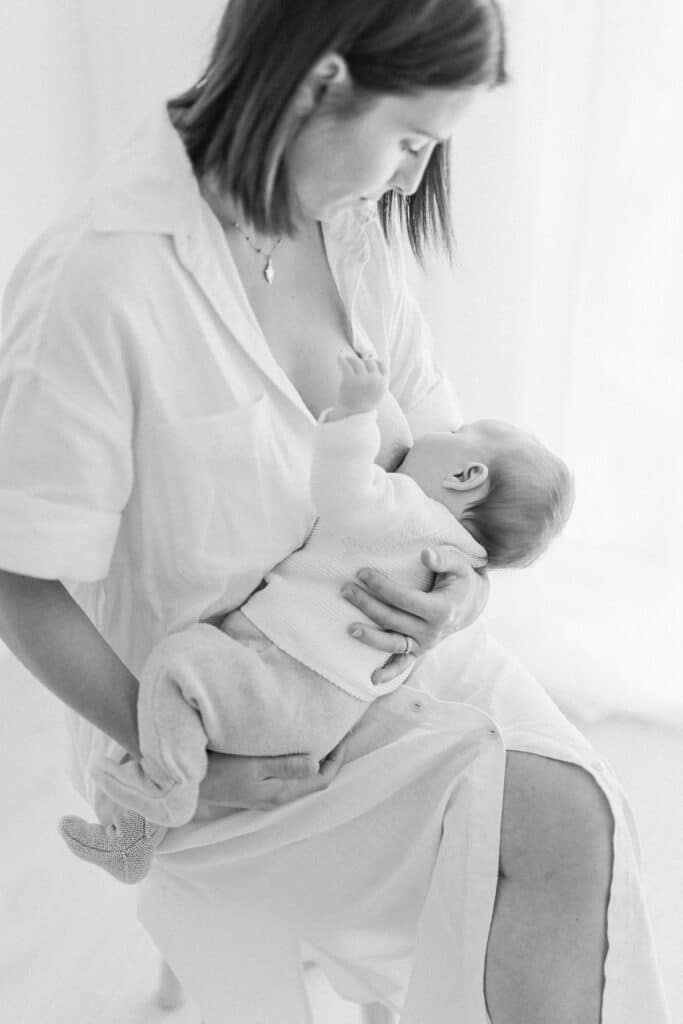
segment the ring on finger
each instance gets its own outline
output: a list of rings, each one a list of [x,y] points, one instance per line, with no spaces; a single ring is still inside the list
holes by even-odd
[[[398,653],[405,654],[410,654],[414,653],[415,649],[415,642],[412,637],[406,636],[402,636],[403,644],[404,644],[403,649]]]

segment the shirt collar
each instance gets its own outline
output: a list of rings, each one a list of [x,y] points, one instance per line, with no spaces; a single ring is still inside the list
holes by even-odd
[[[173,235],[192,234],[199,222],[201,201],[198,183],[180,137],[171,124],[167,109],[164,105],[147,116],[130,138],[125,148],[104,166],[93,182],[93,228],[103,232],[131,231]]]

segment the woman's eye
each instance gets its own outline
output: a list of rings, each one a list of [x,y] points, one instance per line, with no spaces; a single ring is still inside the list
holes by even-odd
[[[424,147],[414,148],[405,143],[403,148],[407,152],[412,156],[416,157],[420,156],[422,152]]]

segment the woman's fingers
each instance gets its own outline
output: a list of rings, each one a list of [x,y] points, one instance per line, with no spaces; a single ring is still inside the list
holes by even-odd
[[[240,807],[250,806],[243,800],[257,782],[257,759],[223,754],[209,751],[208,756],[207,772],[200,785],[199,796],[201,800],[225,806]]]
[[[399,609],[413,616],[424,617],[429,605],[425,599],[426,595],[422,591],[402,585],[390,579],[377,570],[363,569],[357,574],[356,581],[346,583],[342,589],[342,595],[358,607],[365,609],[361,603],[365,592],[373,595],[386,605],[390,605],[395,609]]]
[[[434,573],[451,573],[460,575],[466,573],[470,567],[477,569],[485,567],[488,560],[484,557],[466,556],[457,548],[446,545],[424,549],[422,553],[422,563]]]
[[[417,617],[386,603],[381,597],[377,597],[373,594],[359,586],[346,584],[342,591],[342,595],[352,604],[361,611],[375,624],[385,631],[412,636],[416,636],[416,629],[425,624],[419,621]]]
[[[438,596],[451,607],[450,624],[450,631],[456,631],[472,624],[485,608],[490,592],[490,585],[485,566],[475,568],[466,559],[464,563],[459,559],[460,553],[447,548],[440,548],[436,554],[439,564],[444,564],[447,568],[437,574],[432,591],[433,596]],[[423,560],[427,566],[433,560],[425,559],[427,552],[423,552]]]
[[[415,654],[399,654],[393,656],[382,666],[374,671],[372,675],[372,682],[376,685],[382,684],[390,681],[399,676],[411,666],[415,660]]]
[[[296,754],[277,757],[263,757],[232,755],[209,752],[207,773],[200,787],[200,798],[208,803],[235,808],[255,808],[264,806],[265,787],[272,785],[279,787],[286,785],[294,787],[312,783],[315,788],[323,788],[326,783],[320,781],[320,774],[316,760],[308,755]]]
[[[213,777],[210,790],[206,791],[203,782],[201,797],[211,803],[240,808],[264,810],[283,805],[306,795],[327,788],[342,768],[344,757],[344,745],[342,741],[320,764],[310,755],[298,754],[269,757],[255,757],[231,755],[210,754],[210,773]]]
[[[408,634],[399,633],[374,627],[364,623],[353,623],[348,630],[354,638],[367,645],[390,654],[406,654],[406,641],[407,637],[412,641],[412,649],[410,653],[419,654],[418,645],[413,637]]]
[[[431,623],[437,609],[434,600],[434,589],[426,592],[400,584],[374,569],[361,569],[353,582],[349,581],[342,589],[342,596],[368,614],[365,593],[376,597],[381,603]],[[444,546],[434,549],[425,549],[422,553],[423,564],[438,576],[434,584],[437,591],[447,580],[455,578],[468,580],[472,573],[472,566],[468,557],[455,548]],[[370,615],[373,620],[387,629],[394,628],[401,632],[400,625],[393,626]]]
[[[326,789],[337,775],[343,764],[344,744],[342,743],[321,762],[317,773],[307,778],[287,779],[267,778],[260,785],[260,806],[264,809],[283,805],[314,792]]]
[[[405,647],[407,635],[386,631],[364,624],[356,623],[351,628],[352,635],[369,646],[390,653],[391,657],[380,667],[374,671],[371,678],[373,683],[377,685],[389,682],[400,675],[410,667],[421,652],[413,638],[408,635],[413,644],[413,650],[409,653],[405,652]]]
[[[451,624],[454,617],[454,604],[452,594],[447,590],[433,590],[427,593],[416,592],[416,603],[420,609],[420,614],[411,614],[385,603],[383,599],[375,596],[357,585],[346,585],[341,592],[347,600],[364,613],[382,631],[412,638],[422,651],[429,649],[443,637],[453,631]],[[365,642],[372,646],[376,646],[373,635],[367,633]]]
[[[422,551],[423,564],[436,574],[432,589],[426,592],[404,586],[371,569],[361,569],[355,581],[346,583],[342,589],[342,596],[365,614],[378,629],[374,632],[361,623],[355,624],[360,630],[359,640],[369,645],[391,653],[399,651],[381,633],[412,637],[422,654],[447,636],[472,623],[485,606],[489,588],[485,574],[473,568],[469,558],[457,549],[445,545]]]
[[[297,754],[291,755],[277,756],[254,759],[258,762],[257,771],[258,778],[264,781],[273,778],[282,780],[305,779],[318,774],[318,763],[311,755]]]

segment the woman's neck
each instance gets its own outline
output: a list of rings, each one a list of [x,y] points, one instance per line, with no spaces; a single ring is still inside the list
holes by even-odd
[[[241,205],[230,193],[222,192],[210,176],[205,175],[198,178],[200,192],[214,213],[226,232],[232,232],[236,226],[248,233],[256,245],[266,248],[276,242],[278,236],[259,232],[245,213]],[[317,239],[320,231],[319,222],[310,218],[300,217],[296,222],[295,227],[297,240],[303,240],[307,238]]]

